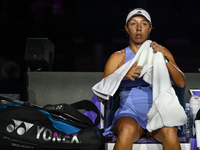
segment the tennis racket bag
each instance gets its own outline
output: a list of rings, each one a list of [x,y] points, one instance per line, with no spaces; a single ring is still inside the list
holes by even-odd
[[[87,100],[83,100],[70,105],[66,104],[47,105],[42,108],[25,102],[19,101],[22,104],[8,104],[0,105],[0,149],[2,150],[15,149],[13,150],[32,149],[53,149],[57,150],[61,149],[65,150],[99,150],[103,142],[102,137],[102,132],[96,127],[99,123],[100,119],[99,110],[91,101]],[[92,110],[97,113],[97,117],[94,123],[85,115],[78,111],[78,109]]]

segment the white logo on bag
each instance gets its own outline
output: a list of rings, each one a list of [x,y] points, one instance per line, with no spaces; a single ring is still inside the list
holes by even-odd
[[[62,105],[58,105],[57,107],[56,105],[56,110],[62,109]]]
[[[56,142],[56,141],[60,143],[81,143],[78,138],[78,134],[74,134],[70,136],[68,135],[63,135],[56,132],[54,132],[47,128],[43,127],[37,126],[36,139],[39,140],[42,138],[43,140],[48,142],[49,141]],[[15,131],[16,131],[18,135],[22,136],[23,135],[29,130],[33,127],[34,124],[23,121],[18,120],[14,119],[12,119],[14,123],[15,124],[9,124],[6,128],[7,131],[11,133]]]
[[[40,140],[38,139],[43,138],[43,140],[48,142],[49,141],[55,142],[56,141],[60,143],[60,142],[65,143],[81,143],[81,141],[79,141],[78,136],[77,138],[78,134],[73,134],[71,138],[69,135],[63,135],[56,133],[58,132],[53,132],[49,129],[44,127],[37,126],[37,132],[36,139]]]
[[[26,133],[34,124],[18,120],[12,119],[14,123],[14,126],[13,124],[9,124],[6,128],[7,131],[11,133],[12,133],[15,129],[18,135],[22,135]],[[21,125],[24,124],[25,128],[21,126],[19,125]]]

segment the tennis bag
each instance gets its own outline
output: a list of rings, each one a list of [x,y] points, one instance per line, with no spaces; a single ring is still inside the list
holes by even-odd
[[[34,107],[30,107],[33,105],[9,104],[0,105],[0,149],[2,150],[15,149],[13,150],[24,149],[53,149],[60,150],[58,149],[75,150],[99,150],[103,142],[102,137],[102,132],[96,127],[100,121],[100,117],[98,108],[89,100],[84,100],[77,102],[70,105],[66,104],[47,105],[42,108]],[[78,109],[92,110],[98,115],[94,123],[85,115],[78,111]]]

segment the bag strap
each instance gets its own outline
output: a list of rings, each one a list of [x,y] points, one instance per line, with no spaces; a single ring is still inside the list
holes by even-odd
[[[99,124],[100,120],[100,116],[99,111],[95,104],[88,100],[83,100],[76,102],[69,105],[69,104],[62,103],[62,104],[49,105],[45,105],[42,109],[51,113],[59,113],[60,115],[72,117],[72,118],[87,124],[88,125],[92,127],[97,126]],[[78,111],[80,109],[84,109],[88,111],[92,110],[93,111],[97,114],[97,116],[95,120],[95,123],[92,122],[91,119],[86,116],[82,113]]]
[[[95,120],[94,125],[97,126],[100,122],[100,115],[99,110],[96,105],[92,102],[88,100],[81,100],[83,101],[79,101],[72,104],[70,105],[78,109],[84,109],[88,111],[92,111],[91,110],[97,114],[97,116]]]

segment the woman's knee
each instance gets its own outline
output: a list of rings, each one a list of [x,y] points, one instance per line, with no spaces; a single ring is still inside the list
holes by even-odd
[[[170,138],[168,137],[172,138],[171,137],[177,138],[177,136],[178,128],[176,127],[163,127],[162,132],[162,133],[165,138]]]
[[[122,118],[116,123],[117,127],[117,132],[118,136],[120,136],[125,139],[129,138],[133,138],[135,140],[139,139],[142,134],[143,134],[143,130],[137,122],[132,118],[128,117],[123,117],[125,118]]]
[[[137,127],[137,125],[133,124],[132,124],[129,122],[125,122],[121,123],[121,125],[119,127],[118,132],[121,133],[128,133],[132,135],[138,132]]]
[[[161,142],[166,141],[166,140],[169,141],[176,141],[178,138],[177,134],[178,130],[178,128],[176,127],[164,127],[154,132],[152,133],[154,134],[152,134],[154,138],[155,138]]]

